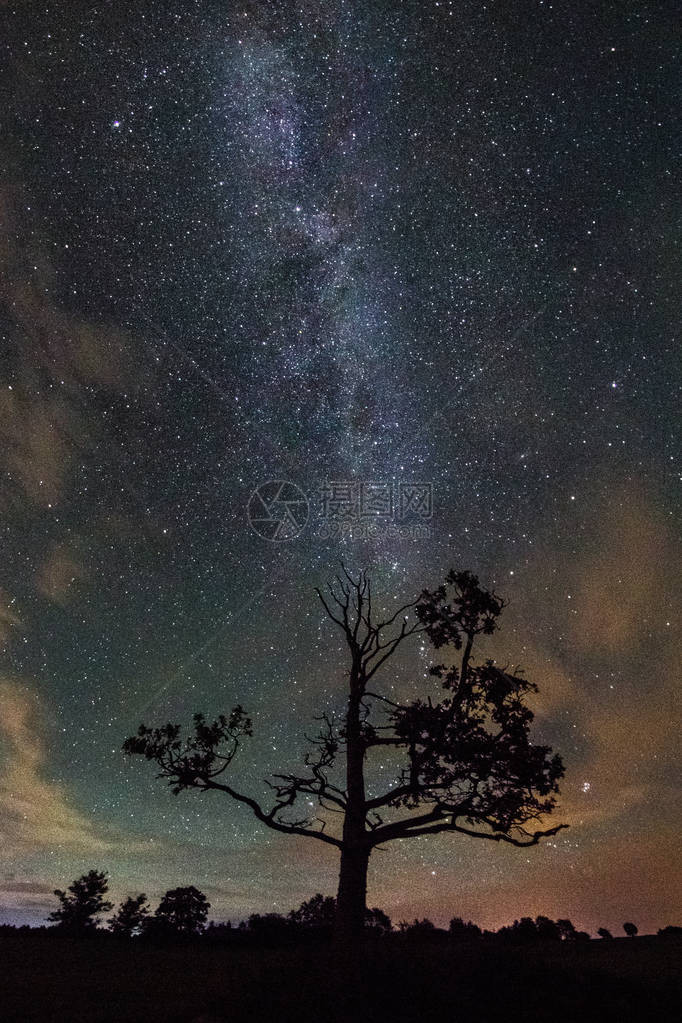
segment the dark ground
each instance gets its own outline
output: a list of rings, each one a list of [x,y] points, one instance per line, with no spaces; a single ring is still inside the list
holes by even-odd
[[[312,1020],[324,1023],[391,1021],[423,1023],[439,1020],[484,1023],[519,1021],[559,1021],[566,1023],[679,1020],[682,1016],[681,982],[682,939],[646,937],[542,946],[506,947],[412,944],[390,939],[371,944],[352,984],[329,947],[248,948],[205,944],[160,948],[135,941],[58,939],[48,932],[8,932],[0,936],[0,1020],[4,1023],[47,1021],[63,1023],[192,1023],[289,1023]]]

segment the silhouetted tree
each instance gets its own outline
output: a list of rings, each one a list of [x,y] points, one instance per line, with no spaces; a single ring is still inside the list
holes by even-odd
[[[623,929],[627,936],[633,937],[637,935],[638,931],[637,927],[634,923],[628,922],[623,923]]]
[[[513,927],[514,937],[523,942],[530,942],[536,940],[538,936],[538,931],[535,921],[529,917],[522,917],[519,921],[515,921]]]
[[[149,914],[148,901],[145,894],[140,894],[134,897],[128,897],[121,903],[116,913],[109,921],[109,928],[113,934],[123,937],[131,937],[141,933]]]
[[[203,932],[203,940],[218,944],[227,942],[234,943],[235,938],[238,933],[237,929],[233,927],[231,921],[217,923],[211,920]]]
[[[331,928],[334,922],[336,907],[336,900],[331,896],[326,897],[318,893],[309,900],[303,902],[297,910],[292,910],[289,914],[290,921],[296,926],[310,928]]]
[[[678,937],[682,936],[682,927],[677,925],[668,925],[657,930],[657,936],[666,938],[671,937]]]
[[[607,928],[601,927],[597,929],[597,934],[603,939],[612,939],[613,937],[612,933]]]
[[[477,939],[482,936],[482,931],[476,924],[470,921],[465,923],[463,919],[459,917],[455,917],[450,920],[449,927],[449,935],[456,940],[467,940]]]
[[[519,920],[515,920],[513,924],[501,927],[497,933],[499,939],[513,943],[525,943],[537,940],[538,936],[538,929],[534,920],[529,917],[523,917]]]
[[[98,926],[97,915],[110,910],[113,904],[104,898],[108,891],[108,882],[106,873],[92,870],[73,881],[66,892],[58,889],[53,891],[60,901],[60,907],[49,915],[48,919],[55,922],[59,928],[78,934],[93,932]]]
[[[150,933],[162,932],[185,937],[197,935],[203,931],[210,905],[205,895],[194,886],[175,888],[166,892],[154,914],[154,921],[157,925],[156,930],[153,925]]]
[[[560,919],[556,922],[562,940],[575,940],[576,930],[570,919]]]
[[[545,916],[540,915],[534,920],[529,917],[523,917],[512,924],[501,927],[495,933],[484,932],[484,936],[490,936],[507,943],[527,943],[535,941],[581,941],[590,940],[590,935],[583,931],[577,931],[570,920],[562,919],[556,922]]]
[[[377,934],[386,934],[392,932],[392,922],[389,916],[378,907],[366,908],[365,919],[365,929]]]
[[[365,923],[367,872],[371,850],[392,840],[450,832],[520,846],[536,845],[543,837],[556,834],[564,825],[543,829],[540,818],[552,811],[564,765],[547,746],[531,744],[529,732],[533,717],[524,700],[538,689],[534,684],[487,661],[475,666],[472,657],[476,638],[494,633],[504,604],[498,596],[481,588],[475,574],[451,571],[444,585],[382,617],[377,612],[368,576],[362,572],[356,579],[344,570],[319,598],[328,616],[342,630],[349,656],[347,703],[340,720],[323,713],[321,730],[305,760],[305,772],[274,775],[274,803],[269,809],[223,780],[243,738],[252,734],[251,722],[240,705],[209,724],[201,713],[194,716],[194,734],[182,740],[178,724],[152,728],[141,724],[137,735],[126,740],[123,750],[155,762],[175,793],[189,788],[220,791],[249,808],[261,823],[280,832],[313,838],[339,849],[341,859],[335,923],[338,938],[349,942],[359,935]],[[459,664],[435,665],[430,674],[445,695],[441,697],[433,686],[424,698],[398,704],[375,688],[380,670],[404,642],[417,633],[425,633],[435,647],[459,652]],[[366,778],[377,750],[396,759],[395,779],[383,793],[371,794]],[[315,813],[295,811],[299,796],[318,805]],[[339,756],[345,761],[342,777],[334,774]],[[332,828],[333,812],[342,816],[341,829]]]
[[[541,940],[560,940],[561,936],[558,924],[546,916],[539,915],[536,918],[537,937]]]
[[[324,896],[317,894],[308,901],[304,901],[297,910],[292,910],[288,915],[288,920],[296,927],[308,929],[331,930],[335,920],[336,912],[336,899],[331,896]],[[378,908],[366,908],[365,917],[365,929],[378,933],[386,933],[391,931],[392,927],[391,921],[387,914]]]
[[[402,920],[399,924],[399,931],[412,937],[420,937],[432,935],[437,929],[432,921],[427,918],[420,919],[416,919],[411,923]]]
[[[278,942],[291,936],[293,928],[292,921],[279,913],[268,913],[266,914],[252,914],[247,921],[246,930],[257,939],[266,943]]]

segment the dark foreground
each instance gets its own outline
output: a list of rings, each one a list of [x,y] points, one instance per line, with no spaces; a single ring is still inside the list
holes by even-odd
[[[328,947],[255,948],[196,945],[163,948],[112,940],[79,941],[38,932],[3,935],[0,944],[0,1019],[5,1023],[39,1021],[66,1023],[192,1023],[270,1023],[409,1021],[442,1021],[488,1023],[519,1021],[555,1021],[581,1023],[588,1021],[675,1020],[682,1018],[680,975],[682,940],[642,938],[560,944],[556,947],[444,947],[388,940],[372,943],[359,964],[343,967]]]

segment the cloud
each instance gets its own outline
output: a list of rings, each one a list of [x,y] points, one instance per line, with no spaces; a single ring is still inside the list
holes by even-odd
[[[27,505],[45,508],[59,504],[66,496],[73,469],[102,439],[102,419],[93,413],[99,394],[134,396],[146,384],[144,361],[132,337],[116,326],[90,323],[64,306],[54,298],[54,270],[39,241],[22,244],[17,239],[36,237],[24,222],[19,191],[6,188],[0,195],[4,242],[0,247],[0,300],[5,308],[12,342],[3,354],[6,382],[0,393],[0,466],[7,475],[0,509],[20,511]]]
[[[576,614],[572,615],[571,634],[578,648],[585,653],[593,651],[600,655],[624,655],[649,646],[655,636],[658,652],[662,643],[667,646],[663,629],[679,599],[682,580],[678,567],[680,552],[662,512],[650,495],[630,487],[602,500],[597,507],[587,540],[586,555],[577,562],[572,573]]]
[[[9,643],[17,631],[21,629],[22,622],[18,615],[14,609],[14,601],[7,592],[0,588],[0,647],[6,647]]]
[[[63,544],[57,544],[52,549],[44,562],[40,566],[37,577],[37,588],[39,593],[51,602],[65,607],[75,592],[75,585],[84,573],[83,568],[73,551]]]
[[[0,748],[3,754],[0,770],[0,834],[5,859],[43,848],[80,850],[84,852],[101,853],[113,849],[112,842],[98,833],[94,825],[73,806],[63,785],[47,777],[47,745],[44,727],[44,710],[37,696],[27,686],[5,679],[0,681],[0,703],[2,710],[0,721]]]
[[[682,732],[682,711],[677,695],[682,659],[674,624],[675,609],[681,597],[680,549],[655,498],[638,490],[614,494],[598,506],[588,553],[575,567],[571,584],[575,597],[575,608],[569,624],[574,672],[583,663],[596,683],[596,699],[589,699],[590,678],[583,683],[581,726],[590,739],[593,752],[588,765],[604,780],[606,791],[640,790],[642,802],[658,798],[667,788],[664,765],[675,757]]]
[[[33,402],[26,391],[15,390],[16,383],[0,394],[0,443],[4,452],[3,461],[7,476],[14,484],[14,493],[20,493],[28,502],[44,506],[55,505],[59,500],[70,459],[70,424],[66,407],[59,399],[53,399],[44,406]],[[8,496],[2,502],[7,506]]]
[[[627,487],[614,487],[587,500],[588,513],[572,527],[576,542],[567,557],[553,534],[547,537],[537,559],[519,579],[498,645],[540,685],[540,693],[532,701],[537,714],[536,733],[559,749],[568,768],[555,818],[576,829],[592,831],[606,824],[622,828],[645,814],[660,821],[667,819],[674,793],[682,722],[682,710],[676,692],[682,667],[674,610],[681,597],[680,547],[670,528],[661,498],[630,483]],[[570,524],[558,522],[554,528],[570,535]],[[651,842],[649,833],[641,841]]]
[[[31,879],[25,880],[20,880],[13,876],[0,880],[0,893],[5,894],[31,894],[43,896],[52,894],[54,889],[47,883]]]

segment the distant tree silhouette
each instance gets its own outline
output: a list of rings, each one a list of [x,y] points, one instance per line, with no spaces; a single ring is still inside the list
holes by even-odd
[[[597,931],[597,934],[603,939],[612,939],[613,937],[611,931],[604,927],[600,927]]]
[[[332,930],[336,915],[336,899],[332,896],[324,896],[318,893],[309,900],[303,902],[297,910],[292,910],[288,915],[288,919],[295,927]],[[366,908],[365,917],[365,929],[378,933],[389,933],[392,928],[391,920],[380,908]]]
[[[623,929],[627,936],[633,937],[638,934],[638,928],[634,923],[628,922],[623,923]]]
[[[556,921],[561,940],[575,940],[576,933],[577,933],[575,928],[571,921],[567,919],[560,919]]]
[[[493,634],[505,603],[495,593],[484,590],[473,573],[450,571],[445,584],[383,616],[378,614],[369,579],[363,571],[356,579],[345,569],[319,598],[329,618],[341,630],[349,655],[346,709],[339,720],[324,712],[320,732],[305,758],[305,772],[274,775],[274,803],[269,809],[223,780],[243,738],[252,735],[252,724],[241,705],[209,724],[201,713],[194,716],[194,734],[182,740],[180,726],[141,727],[124,745],[125,752],[156,763],[176,794],[185,789],[216,790],[247,806],[261,823],[283,833],[309,837],[340,850],[340,869],[334,928],[340,941],[351,942],[361,934],[365,923],[367,872],[371,850],[393,840],[450,832],[520,846],[531,846],[565,826],[542,828],[541,819],[553,810],[564,765],[546,746],[532,744],[529,731],[533,716],[524,699],[538,687],[489,660],[477,665],[471,659],[477,638]],[[440,699],[433,683],[424,698],[400,704],[374,688],[380,671],[405,641],[420,632],[436,647],[459,652],[459,664],[436,664],[429,673],[445,695]],[[372,770],[372,754],[379,752],[396,762],[394,781],[380,794],[370,794],[366,777]],[[317,804],[316,812],[295,810],[299,797]],[[337,762],[341,756],[345,762],[339,774]],[[343,824],[334,828],[339,813]]]
[[[538,941],[581,941],[590,940],[590,935],[583,931],[577,931],[571,921],[566,919],[561,919],[556,922],[545,916],[540,915],[534,920],[529,917],[524,917],[498,929],[493,935],[496,939],[504,942],[517,944]]]
[[[678,937],[682,936],[682,927],[677,925],[668,925],[657,930],[657,936],[666,938],[671,937]]]
[[[465,923],[463,919],[459,917],[453,917],[449,923],[449,935],[456,940],[468,940],[477,939],[482,936],[481,928],[471,921]]]
[[[189,937],[202,933],[211,906],[205,895],[194,886],[186,886],[167,891],[155,912],[153,919],[149,920],[146,930],[153,935],[167,935]]]
[[[246,930],[251,935],[265,943],[278,942],[290,937],[293,929],[291,920],[279,913],[269,913],[265,914],[250,914],[246,926],[241,929]]]
[[[529,917],[522,917],[519,921],[515,921],[513,925],[513,931],[518,939],[525,942],[536,940],[538,936],[538,930],[535,921]]]
[[[447,933],[442,931],[427,917],[422,919],[414,919],[412,923],[405,921],[399,922],[399,932],[404,935],[412,939],[423,939],[432,940],[435,938],[443,936]]]
[[[519,920],[515,920],[513,924],[501,927],[497,933],[499,939],[513,943],[526,943],[538,940],[538,928],[534,920],[529,917],[523,917]]]
[[[209,921],[201,936],[201,940],[213,944],[227,944],[234,945],[238,943],[243,934],[238,928],[232,926],[231,921],[217,923],[213,921]]]
[[[561,935],[558,923],[545,916],[540,915],[536,917],[536,922],[537,935],[540,940],[560,940]]]
[[[435,928],[435,926],[431,920],[427,918],[420,920],[415,918],[412,923],[406,920],[400,921],[398,926],[401,933],[405,933],[411,929],[417,929],[421,931],[429,931]]]
[[[365,921],[365,929],[377,934],[386,934],[391,932],[392,928],[392,923],[390,917],[378,907],[366,908]]]
[[[303,902],[297,910],[292,910],[289,914],[290,921],[297,926],[311,928],[331,928],[334,922],[336,909],[336,900],[331,896],[326,897],[318,893],[309,900]]]
[[[122,937],[131,937],[139,934],[143,931],[149,912],[147,896],[143,893],[133,897],[128,897],[121,903],[117,911],[109,922],[109,928],[112,933]]]
[[[73,881],[66,892],[58,889],[53,891],[60,901],[60,907],[48,915],[48,919],[55,922],[59,928],[77,934],[84,934],[94,931],[98,925],[97,915],[111,910],[113,904],[104,898],[108,891],[108,882],[106,873],[92,870]]]

